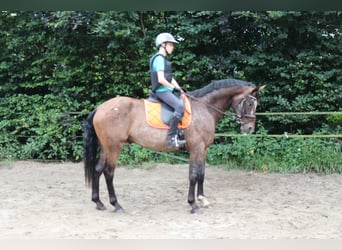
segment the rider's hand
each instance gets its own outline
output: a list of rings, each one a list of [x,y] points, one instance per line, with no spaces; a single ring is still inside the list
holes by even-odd
[[[182,92],[183,91],[179,88],[175,87],[174,89],[173,87],[172,93],[177,96],[181,96],[180,95]]]

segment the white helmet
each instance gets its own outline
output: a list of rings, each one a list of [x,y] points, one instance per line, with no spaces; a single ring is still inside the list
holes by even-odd
[[[169,33],[160,33],[156,38],[155,42],[156,46],[157,47],[158,47],[162,44],[166,42],[180,43],[177,41],[176,41],[174,37]]]

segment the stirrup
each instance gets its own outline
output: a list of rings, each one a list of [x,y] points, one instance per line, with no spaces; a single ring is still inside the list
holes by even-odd
[[[177,135],[174,136],[170,137],[172,138],[168,138],[168,146],[169,148],[178,147],[176,148],[180,147],[183,147],[185,144],[185,140],[179,140]]]

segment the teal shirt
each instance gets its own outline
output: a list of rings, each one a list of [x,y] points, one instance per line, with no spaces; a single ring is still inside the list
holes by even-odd
[[[152,70],[156,72],[160,71],[164,71],[165,70],[165,66],[164,59],[162,56],[156,56],[156,57],[153,61],[152,66]],[[161,85],[156,90],[156,92],[163,92],[168,91],[172,92],[172,89],[168,87]]]

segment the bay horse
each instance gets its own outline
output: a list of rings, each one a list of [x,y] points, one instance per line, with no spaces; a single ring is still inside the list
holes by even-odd
[[[83,125],[84,160],[85,179],[87,184],[92,186],[92,201],[95,202],[97,210],[104,210],[105,206],[100,199],[99,192],[99,182],[101,174],[104,174],[109,196],[109,201],[114,207],[116,212],[124,212],[118,201],[115,191],[113,182],[115,169],[117,166],[119,155],[124,144],[135,143],[149,149],[157,151],[175,151],[167,147],[167,130],[150,127],[146,122],[144,100],[122,96],[110,99],[100,105],[91,112]],[[255,130],[256,110],[259,98],[259,93],[266,85],[257,87],[252,83],[234,79],[222,79],[210,83],[202,88],[186,93],[190,102],[192,113],[192,120],[190,126],[184,129],[184,134],[186,142],[185,148],[189,153],[189,179],[188,202],[191,207],[191,213],[196,213],[200,211],[200,206],[196,204],[195,191],[197,183],[197,201],[202,202],[204,206],[208,206],[209,202],[204,195],[203,185],[205,177],[205,164],[207,148],[211,145],[214,139],[215,126],[228,108],[233,108],[235,118],[240,124],[241,133],[251,133]]]

